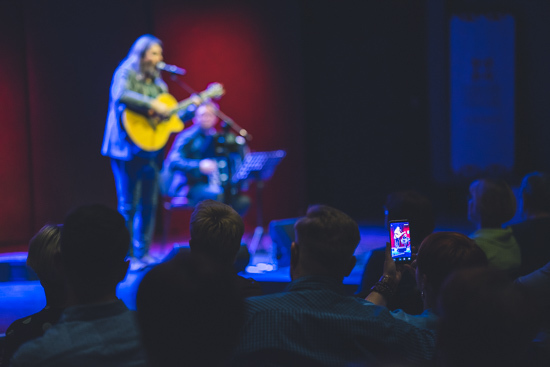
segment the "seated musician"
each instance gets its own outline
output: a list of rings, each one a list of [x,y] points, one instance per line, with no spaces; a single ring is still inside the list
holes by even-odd
[[[401,247],[401,238],[404,234],[404,233],[398,225],[395,229],[394,234],[394,246],[397,247]]]
[[[203,200],[210,199],[224,202],[232,206],[241,216],[245,214],[250,205],[250,198],[240,192],[245,188],[242,184],[231,184],[231,178],[240,165],[247,150],[245,138],[238,137],[224,129],[224,131],[217,131],[215,127],[218,121],[217,113],[218,107],[212,100],[205,100],[196,110],[192,126],[178,134],[165,160],[161,176],[162,186],[166,195],[174,197],[186,196],[192,206]]]

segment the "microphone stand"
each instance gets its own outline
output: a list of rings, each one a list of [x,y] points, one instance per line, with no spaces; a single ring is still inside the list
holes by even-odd
[[[216,109],[215,114],[219,118],[228,125],[232,128],[240,135],[248,141],[252,141],[252,135],[247,132],[248,131],[241,127],[232,119],[227,115],[220,110],[221,109]],[[178,78],[176,74],[171,74],[171,79],[178,84],[181,88],[185,90],[189,93],[198,95],[198,93],[186,83],[182,81]]]
[[[243,137],[248,141],[252,141],[252,135],[251,135],[244,129],[240,127],[237,123],[224,113],[221,110],[217,109],[216,114],[221,120],[234,129],[237,133]]]
[[[176,82],[181,88],[185,90],[190,94],[197,94],[197,92],[192,89],[189,85],[179,79],[176,74],[170,74],[170,77],[172,81]]]

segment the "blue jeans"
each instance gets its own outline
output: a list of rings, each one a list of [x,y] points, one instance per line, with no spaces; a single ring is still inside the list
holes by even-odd
[[[147,254],[152,240],[154,230],[159,188],[158,180],[159,174],[159,164],[155,158],[146,158],[136,156],[130,161],[126,161],[115,159],[111,159],[111,164],[115,180],[118,204],[118,210],[125,218],[127,227],[130,233],[131,243],[129,246],[129,256],[140,258]]]

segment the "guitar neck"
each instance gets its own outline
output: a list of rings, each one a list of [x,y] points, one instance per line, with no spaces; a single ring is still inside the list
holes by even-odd
[[[192,99],[192,97],[190,97],[178,103],[177,107],[171,111],[173,112],[171,113],[176,113],[186,109],[192,104],[193,104]]]
[[[172,113],[176,113],[183,110],[187,109],[192,103],[193,105],[193,97],[190,97],[185,99],[178,103],[177,107],[173,110],[172,109]],[[204,91],[200,93],[199,94],[199,98],[202,100],[211,96],[205,91]]]

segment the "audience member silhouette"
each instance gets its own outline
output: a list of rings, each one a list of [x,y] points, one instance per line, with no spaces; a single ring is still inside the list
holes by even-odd
[[[463,366],[481,367],[490,366],[522,366],[547,365],[547,360],[542,364],[538,362],[539,357],[533,348],[532,340],[538,329],[538,310],[526,293],[512,283],[508,275],[502,271],[488,268],[462,270],[453,274],[443,286],[438,303],[438,312],[440,316],[440,326],[438,334],[438,353],[439,365],[448,367]]]
[[[356,222],[339,210],[326,206],[314,206],[308,209],[307,216],[295,222],[296,241],[292,243],[290,272],[292,280],[284,293],[274,294],[246,299],[246,320],[233,361],[234,366],[254,366],[259,365],[282,366],[340,366],[360,363],[370,365],[381,362],[395,361],[420,362],[429,360],[433,356],[435,337],[431,331],[420,329],[392,317],[387,309],[345,293],[342,285],[344,277],[349,275],[355,264],[354,252],[360,240],[359,230]]]
[[[240,215],[230,206],[214,200],[208,199],[198,203],[195,208],[191,216],[190,225],[190,236],[189,245],[192,253],[202,254],[212,260],[218,262],[224,266],[228,265],[232,267],[241,248],[241,241],[245,230],[244,223]],[[234,272],[234,277],[244,297],[263,295],[260,285],[252,279],[239,276]]]
[[[7,366],[10,359],[18,348],[27,341],[37,338],[43,335],[45,331],[58,321],[67,302],[64,281],[62,276],[55,265],[55,258],[60,254],[60,236],[61,226],[48,224],[43,227],[30,241],[28,251],[27,264],[37,275],[44,290],[46,301],[46,306],[39,312],[14,321],[6,331],[4,355],[2,365]]]
[[[486,254],[490,265],[495,268],[508,271],[512,274],[516,274],[519,269],[521,262],[521,256],[518,244],[510,228],[502,228],[502,225],[513,218],[516,210],[516,200],[513,192],[506,182],[499,180],[480,179],[475,181],[471,184],[469,189],[471,197],[468,206],[468,214],[470,221],[476,225],[477,230],[469,236],[479,245]]]
[[[125,259],[130,241],[130,236],[123,216],[116,211],[101,205],[92,205],[78,208],[67,216],[61,232],[61,248],[59,265],[62,267],[68,295],[68,304],[57,324],[50,328],[42,337],[29,342],[20,347],[12,359],[12,366],[145,366],[145,355],[140,339],[139,329],[134,312],[129,310],[116,296],[116,285],[124,279],[129,265]]]
[[[455,232],[438,232],[430,235],[423,241],[419,249],[416,261],[416,273],[417,283],[421,291],[424,304],[424,310],[430,308],[435,309],[436,301],[441,289],[441,287],[446,278],[453,272],[461,269],[488,266],[488,260],[483,250],[472,240],[463,234]]]
[[[436,303],[443,283],[447,277],[455,271],[462,269],[488,266],[488,261],[484,252],[473,240],[462,234],[455,232],[437,232],[426,237],[419,248],[416,261],[416,281],[422,297],[424,311],[421,315],[413,316],[399,310],[392,313],[394,317],[410,322],[420,327],[430,328],[435,330],[437,326],[437,318]]]
[[[520,275],[526,275],[546,265],[550,260],[550,174],[542,172],[533,172],[528,174],[523,178],[520,189],[520,208],[524,221],[511,226],[513,234],[519,245],[521,253],[521,266]]]
[[[434,231],[435,225],[435,216],[432,203],[427,197],[413,190],[407,190],[390,193],[387,197],[384,208],[385,210],[385,226],[389,231],[389,221],[405,219],[409,221],[411,230],[410,235],[411,245],[416,251],[424,238]],[[387,306],[390,310],[401,309],[410,314],[420,314],[423,310],[423,305],[414,277],[404,273],[397,290],[394,298],[390,300]],[[383,271],[385,256],[385,246],[372,251],[365,267],[362,278],[361,289],[358,296],[364,299],[370,291],[370,289],[378,280]]]
[[[138,320],[142,330],[144,344],[150,366],[222,366],[226,365],[237,342],[244,315],[244,306],[240,291],[232,276],[234,272],[229,264],[222,266],[217,262],[196,253],[181,252],[172,259],[157,266],[147,273],[140,284],[137,295],[137,306]]]
[[[441,287],[446,278],[455,271],[467,268],[488,267],[488,261],[484,252],[474,241],[462,234],[455,232],[438,232],[428,235],[420,245],[415,263],[416,267],[416,282],[420,291],[424,311],[419,315],[412,315],[402,310],[394,310],[391,316],[419,327],[436,331],[438,319],[436,308],[436,301],[440,293]],[[398,275],[396,266],[391,256],[391,249],[387,246],[384,276],[394,277]],[[372,302],[382,306],[386,304],[387,298],[373,293],[366,298]]]

